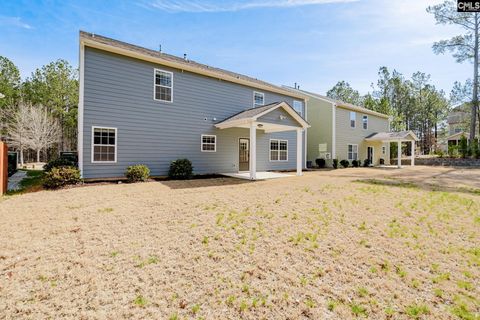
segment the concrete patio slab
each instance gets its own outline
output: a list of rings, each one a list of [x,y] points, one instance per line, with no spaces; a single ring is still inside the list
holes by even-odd
[[[257,172],[256,175],[256,180],[265,180],[283,178],[294,176],[292,174],[288,174],[276,172]],[[223,175],[235,178],[250,180],[250,173],[248,172],[240,172],[238,173],[220,173]]]

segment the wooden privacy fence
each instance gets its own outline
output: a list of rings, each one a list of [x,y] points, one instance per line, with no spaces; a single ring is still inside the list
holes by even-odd
[[[0,142],[0,195],[4,194],[7,190],[8,180],[8,149],[7,145],[3,142]]]

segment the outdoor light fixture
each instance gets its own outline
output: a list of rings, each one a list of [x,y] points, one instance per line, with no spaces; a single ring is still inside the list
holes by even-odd
[[[257,126],[258,128],[262,128],[263,126],[263,124],[258,124]]]

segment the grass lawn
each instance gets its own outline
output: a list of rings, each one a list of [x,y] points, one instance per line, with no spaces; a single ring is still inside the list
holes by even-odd
[[[409,319],[480,319],[480,187],[480,169],[462,170],[419,167],[393,170],[357,168],[306,173],[303,177],[254,182],[231,179],[216,179],[91,186],[26,194],[0,199],[0,314],[7,318],[136,319]]]

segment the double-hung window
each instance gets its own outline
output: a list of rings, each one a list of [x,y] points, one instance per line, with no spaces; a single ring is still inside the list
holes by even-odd
[[[348,147],[348,160],[358,160],[358,145],[354,144],[349,144]]]
[[[216,152],[216,136],[214,135],[202,135],[201,138],[201,151],[204,152]]]
[[[350,126],[351,128],[355,128],[356,126],[356,112],[351,111],[350,114]]]
[[[112,128],[92,127],[92,163],[116,163],[117,145],[117,128]]]
[[[254,92],[253,103],[254,107],[256,107],[263,106],[265,103],[264,93],[260,92]]]
[[[293,108],[299,115],[303,117],[303,103],[301,101],[295,100],[293,102]]]
[[[363,115],[362,122],[363,129],[367,130],[368,128],[368,117],[367,115]]]
[[[173,73],[171,72],[158,69],[155,69],[154,88],[154,99],[157,100],[167,102],[173,102]]]
[[[271,141],[270,139],[270,161],[288,161],[288,142],[289,141],[285,140],[272,139]]]

